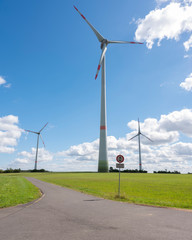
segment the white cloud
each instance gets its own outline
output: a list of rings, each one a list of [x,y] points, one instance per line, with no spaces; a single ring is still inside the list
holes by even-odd
[[[53,154],[52,154],[47,150],[43,148],[39,148],[38,151],[38,162],[45,162],[53,160]],[[20,156],[20,158],[15,159],[21,161],[21,159],[24,159],[29,162],[33,162],[35,158],[36,154],[36,148],[32,148],[31,151],[31,152],[23,151],[18,154],[18,156]]]
[[[185,57],[183,58],[190,58],[191,56],[187,54],[183,56]]]
[[[170,1],[171,0],[156,0],[156,1],[158,4]]]
[[[9,84],[5,84],[4,87],[6,88],[10,88],[11,86],[10,82]]]
[[[160,126],[159,128],[165,131],[171,132],[175,131],[180,132],[187,136],[192,137],[192,109],[184,109],[180,111],[175,111],[167,115],[162,115],[160,120],[159,122]]]
[[[36,148],[31,148],[31,152],[23,151],[19,153],[18,152],[18,157],[13,161],[11,162],[10,166],[14,168],[28,169],[32,169],[34,168],[36,153]],[[38,169],[42,168],[46,168],[47,170],[47,168],[43,166],[45,166],[50,162],[53,160],[54,154],[43,148],[39,148],[38,150],[38,154],[37,163]]]
[[[72,146],[66,151],[64,151],[64,154],[68,156],[72,156],[76,155],[81,156],[90,155],[95,152],[96,149],[98,149],[99,143],[99,141],[97,140],[95,141],[94,141],[90,143],[86,142],[87,143],[80,144],[76,146]]]
[[[191,161],[192,159],[192,143],[186,143],[181,142],[174,144],[172,147],[173,150],[177,156],[183,156],[181,157],[185,156],[190,158]]]
[[[5,88],[9,88],[12,86],[10,85],[12,84],[8,83],[7,82],[1,75],[0,78],[0,87],[2,84]]]
[[[6,83],[5,79],[4,78],[0,76],[0,85],[2,85]]]
[[[178,41],[181,34],[185,32],[192,32],[192,1],[187,1],[179,1],[181,2],[172,1],[166,6],[162,8],[157,8],[149,12],[144,18],[137,21],[138,25],[137,29],[135,33],[135,37],[137,41],[146,41],[148,49],[151,49],[156,39],[158,40],[158,47],[164,38],[171,39]],[[187,52],[191,46],[191,38],[187,42],[183,43]],[[157,1],[160,2],[167,2],[165,1]]]
[[[186,90],[189,91],[191,91],[192,89],[192,72],[185,80],[184,82],[181,82],[180,87],[181,87]]]
[[[170,2],[172,0],[156,0],[157,6],[161,6],[159,5],[163,4],[167,2]]]
[[[189,41],[184,42],[184,46],[186,51],[190,51],[189,50],[192,46],[192,34],[189,39],[187,40]]]
[[[2,146],[0,146],[0,153],[9,153],[9,154],[14,152],[16,150],[12,147]]]
[[[170,113],[166,115],[161,115],[160,120],[159,120],[152,118],[145,119],[143,123],[140,124],[143,134],[144,134],[148,136],[154,141],[154,145],[168,144],[171,143],[178,141],[179,137],[179,133],[181,133],[189,137],[192,137],[192,109],[184,109],[180,111],[175,111]],[[137,121],[130,121],[127,125],[132,129],[137,129]],[[137,133],[136,132],[136,131],[131,134],[132,136]],[[146,145],[148,142],[146,139],[144,142]]]
[[[192,137],[192,109],[184,109],[172,112],[166,115],[161,115],[159,119],[152,118],[148,118],[141,122],[141,132],[152,139],[153,143],[141,136],[142,163],[144,169],[150,172],[154,171],[167,169],[172,171],[177,170],[183,172],[192,172],[192,143],[185,143],[181,141],[181,133],[189,137]],[[44,149],[39,149],[38,164],[38,168],[42,168],[53,171],[97,171],[98,160],[99,138],[94,141],[84,143],[72,146],[68,149],[57,153],[51,153]],[[137,133],[138,125],[137,121],[133,121],[128,122],[128,127],[132,130],[123,137],[117,139],[115,136],[108,136],[107,140],[108,142],[108,154],[109,166],[115,167],[116,159],[117,154],[121,154],[125,156],[125,169],[138,169],[138,143],[137,138],[131,141],[127,141]],[[29,152],[24,151],[18,154],[18,158],[11,165],[15,167],[20,167],[23,169],[32,169],[34,165],[36,148],[31,148],[33,149]]]
[[[157,119],[149,118],[144,121],[145,122],[140,124],[142,131],[142,133],[151,139],[152,139],[153,143],[148,140],[144,138],[143,137],[143,142],[146,144],[155,145],[159,145],[174,142],[178,140],[179,134],[177,131],[167,131],[166,129],[162,129],[160,122],[162,120],[158,121]],[[138,124],[137,121],[132,121],[128,123],[128,127],[129,127],[132,129],[136,129],[138,128]],[[136,130],[134,133],[130,136],[133,137],[135,133],[136,135]]]
[[[15,148],[14,148],[17,144],[17,142],[20,137],[23,130],[18,127],[18,122],[19,124],[18,118],[17,116],[9,115],[8,116],[2,117],[0,119],[0,152],[3,153],[13,153],[15,150]]]

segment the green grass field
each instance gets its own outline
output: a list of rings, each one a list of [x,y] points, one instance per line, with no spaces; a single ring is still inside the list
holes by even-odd
[[[94,195],[100,197],[113,200],[118,200],[131,203],[151,205],[179,208],[192,209],[192,175],[176,174],[149,174],[121,173],[121,196],[120,200],[117,196],[118,192],[118,173],[32,173],[29,175],[44,181],[49,182],[55,184],[65,187],[71,188],[82,192]]]
[[[26,203],[38,198],[41,194],[38,188],[37,188],[24,178],[18,175],[8,174],[1,174],[0,177],[0,208],[8,207],[13,206],[20,204]]]

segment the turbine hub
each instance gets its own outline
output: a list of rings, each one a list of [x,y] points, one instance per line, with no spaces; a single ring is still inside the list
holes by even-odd
[[[104,44],[107,45],[108,44],[108,40],[107,39],[103,39],[101,42],[101,49],[103,49]]]

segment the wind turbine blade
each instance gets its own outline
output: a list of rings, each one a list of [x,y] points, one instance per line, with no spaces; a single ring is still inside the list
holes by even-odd
[[[139,135],[138,133],[137,135],[136,135],[128,140],[129,141],[133,139]]]
[[[42,142],[45,148],[45,145],[42,137],[41,134],[39,134],[41,138]]]
[[[138,133],[140,134],[141,133],[140,128],[140,122],[138,117]]]
[[[102,61],[107,49],[106,44],[105,47],[103,47],[101,55],[99,62],[99,63],[95,77],[95,81],[97,79],[99,71],[100,71]]]
[[[140,134],[152,142],[153,142],[151,139],[144,135],[145,134],[140,133]]]
[[[29,130],[25,130],[24,128],[24,131],[33,133],[37,134],[39,133]]]
[[[108,41],[108,43],[112,43],[125,44],[144,44],[141,42],[127,41]]]
[[[44,125],[44,126],[39,132],[39,133],[47,126],[48,122]]]
[[[91,28],[100,42],[105,39],[104,38],[91,24],[90,24],[83,14],[81,14],[81,13],[74,5],[74,7],[76,10],[87,23]]]

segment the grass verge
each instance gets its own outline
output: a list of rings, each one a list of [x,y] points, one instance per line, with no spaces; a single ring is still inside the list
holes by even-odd
[[[96,196],[108,199],[139,204],[153,205],[158,206],[170,207],[177,208],[192,209],[192,175],[188,174],[180,174],[176,175],[172,174],[146,174],[124,173],[121,174],[121,196],[117,198],[118,188],[118,173],[31,173],[26,175],[29,176],[34,177],[40,180],[59,185],[65,187],[71,188],[76,190]]]
[[[41,194],[38,188],[33,185],[23,177],[17,175],[15,176],[11,174],[4,176],[6,175],[1,174],[0,177],[0,208],[3,208],[13,206],[20,204],[23,204],[34,200],[40,197],[42,195]]]

